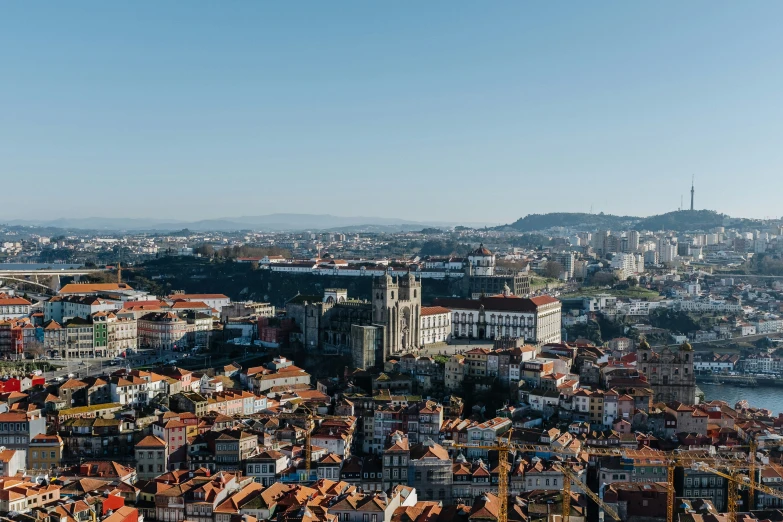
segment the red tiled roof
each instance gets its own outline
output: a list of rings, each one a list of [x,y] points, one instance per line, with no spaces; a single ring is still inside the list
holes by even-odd
[[[433,306],[431,307],[422,307],[420,314],[421,316],[425,316],[441,314],[450,314],[450,309],[440,306]]]
[[[149,435],[136,444],[136,447],[144,447],[142,448],[151,447],[165,447],[166,443],[161,439],[153,435]]]

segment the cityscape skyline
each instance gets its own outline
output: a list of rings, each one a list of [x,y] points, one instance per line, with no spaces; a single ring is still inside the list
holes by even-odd
[[[0,128],[0,170],[5,178],[31,182],[49,189],[39,191],[35,213],[42,218],[130,215],[188,219],[298,211],[459,222],[479,202],[486,202],[470,221],[508,223],[528,213],[563,211],[650,215],[677,209],[688,196],[690,177],[700,178],[696,206],[746,218],[778,217],[775,190],[754,190],[752,198],[736,198],[738,182],[747,187],[775,186],[783,160],[779,143],[783,110],[778,94],[783,84],[781,57],[775,52],[783,43],[777,24],[783,5],[772,1],[741,5],[700,1],[674,6],[604,3],[561,6],[502,3],[487,6],[435,3],[417,7],[416,15],[350,2],[337,11],[319,5],[299,6],[240,4],[228,9],[205,5],[94,5],[91,10],[60,6],[8,5],[0,22],[0,42],[6,50],[3,117],[10,124]],[[23,197],[6,201],[0,219],[22,218],[29,206]]]

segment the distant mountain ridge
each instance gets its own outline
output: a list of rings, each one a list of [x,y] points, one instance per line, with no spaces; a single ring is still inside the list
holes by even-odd
[[[565,213],[531,214],[519,219],[513,223],[496,228],[496,230],[510,230],[524,232],[544,231],[553,228],[562,227],[588,231],[601,229],[610,230],[669,230],[681,232],[687,231],[708,230],[716,227],[729,225],[743,227],[756,227],[762,224],[760,220],[740,218],[734,218],[709,210],[676,211],[650,217],[619,216],[607,214]]]
[[[308,214],[277,213],[268,215],[232,217],[192,221],[140,218],[62,218],[50,220],[9,220],[4,223],[10,225],[52,227],[67,229],[118,231],[173,231],[187,229],[194,231],[229,231],[246,230],[269,231],[332,230],[360,231],[362,230],[383,231],[413,230],[433,226],[451,226],[465,223],[448,223],[444,222],[416,221],[394,218],[368,217],[348,217],[325,214],[318,215]],[[487,223],[473,223],[477,226],[495,225]]]

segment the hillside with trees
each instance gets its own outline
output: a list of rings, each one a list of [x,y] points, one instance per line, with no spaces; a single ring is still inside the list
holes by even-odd
[[[599,230],[625,230],[629,229],[644,230],[663,230],[684,231],[709,230],[719,226],[725,226],[729,220],[731,225],[739,228],[760,226],[760,221],[747,219],[737,219],[709,210],[682,210],[648,217],[620,216],[607,214],[565,213],[531,214],[519,219],[513,223],[496,228],[496,230],[527,232],[540,231],[558,227],[564,227],[580,230],[590,231]]]
[[[569,213],[548,213],[546,214],[530,214],[509,225],[497,228],[503,230],[512,230],[522,232],[528,232],[544,230],[555,227],[567,227],[587,230],[627,228],[637,222],[639,218],[624,216],[616,216],[607,214]]]

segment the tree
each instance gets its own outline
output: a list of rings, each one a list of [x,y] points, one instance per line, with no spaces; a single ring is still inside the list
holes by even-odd
[[[659,308],[652,311],[649,316],[650,324],[657,328],[661,328],[673,332],[677,332],[685,334],[696,331],[700,329],[699,323],[692,318],[688,313],[681,311],[677,311]]]
[[[215,251],[213,246],[209,244],[202,244],[197,246],[192,250],[194,250],[194,254],[198,254],[204,257],[212,257]]]
[[[639,282],[639,280],[633,276],[629,276],[626,280],[626,281],[630,287],[634,287],[638,286]]]
[[[468,249],[466,245],[462,245],[456,241],[450,240],[446,241],[442,240],[427,240],[422,245],[419,254],[423,256],[444,256],[454,254],[462,255],[467,253]]]
[[[593,285],[598,286],[603,286],[610,285],[614,284],[615,280],[614,275],[608,272],[595,272],[592,276],[592,281]]]
[[[36,340],[28,342],[25,348],[25,351],[33,355],[33,358],[37,359],[39,357],[44,354],[44,345],[40,342]]]
[[[563,272],[564,272],[564,268],[562,264],[556,261],[548,261],[544,269],[544,275],[548,278],[559,279]]]

